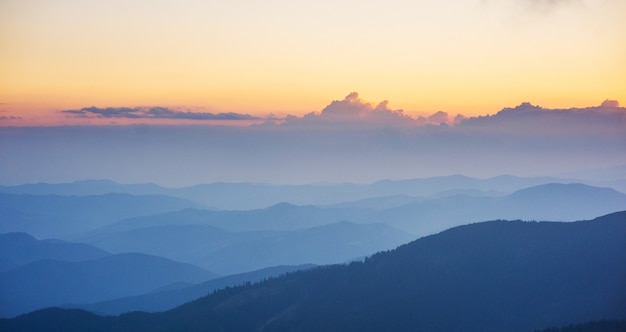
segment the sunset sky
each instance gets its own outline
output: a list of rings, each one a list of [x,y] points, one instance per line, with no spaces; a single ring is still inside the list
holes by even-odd
[[[0,0],[0,125],[52,125],[112,122],[108,119],[85,119],[64,111],[78,111],[88,107],[107,108],[167,107],[181,112],[246,115],[247,119],[301,115],[322,110],[332,100],[340,100],[354,90],[373,105],[388,99],[390,109],[401,109],[409,116],[427,116],[438,111],[469,116],[491,114],[526,101],[549,108],[566,108],[598,105],[606,99],[626,101],[626,0],[464,0],[432,1],[416,0],[256,1],[56,0]],[[219,115],[216,120],[233,118]]]

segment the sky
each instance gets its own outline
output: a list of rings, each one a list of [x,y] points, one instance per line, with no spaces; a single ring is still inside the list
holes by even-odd
[[[386,100],[390,109],[399,110],[412,119],[427,118],[440,112],[468,117],[491,114],[526,101],[549,109],[581,108],[598,105],[605,100],[626,101],[626,2],[621,0],[460,0],[438,1],[412,0],[261,1],[57,0],[0,0],[0,126],[35,126],[119,124],[249,124],[319,112],[333,100],[340,101],[354,90],[375,106]],[[126,116],[103,116],[104,112],[125,110]]]
[[[220,181],[289,184],[339,182],[367,183],[383,179],[400,179],[458,174],[483,178],[505,174],[527,176],[595,174],[626,182],[626,109],[619,103],[626,100],[626,0],[489,0],[407,1],[401,0],[269,1],[49,0],[0,1],[0,185],[40,182],[66,182],[89,179],[109,179],[123,183],[151,182],[167,186],[181,186]]]
[[[88,125],[80,126],[4,127],[0,129],[0,186],[42,182],[55,183],[94,179],[109,179],[121,183],[155,183],[170,187],[189,186],[202,183],[225,182],[248,182],[278,184],[335,183],[369,183],[386,179],[395,180],[459,174],[482,178],[504,175],[529,176],[555,176],[576,179],[626,182],[626,108],[619,106],[617,101],[607,100],[600,105],[586,108],[548,109],[526,102],[486,116],[461,117],[442,112],[426,117],[412,117],[386,103],[373,104],[365,101],[355,92],[329,103],[319,111],[249,126],[183,125]],[[191,114],[166,108],[89,108],[67,111],[73,116],[114,120],[173,120],[190,118]],[[194,113],[192,117],[227,118],[242,115]]]

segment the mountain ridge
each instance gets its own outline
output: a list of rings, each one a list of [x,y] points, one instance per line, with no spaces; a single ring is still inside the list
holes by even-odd
[[[626,241],[626,210],[587,221],[565,223],[553,222],[492,221],[459,226],[440,233],[424,237],[389,251],[376,254],[362,262],[322,267],[293,273],[259,283],[224,289],[166,312],[156,314],[134,313],[112,317],[94,316],[85,312],[51,310],[36,312],[11,320],[0,320],[0,328],[18,331],[35,326],[47,328],[54,321],[57,328],[71,328],[71,324],[85,324],[111,331],[131,329],[204,331],[212,330],[313,331],[327,330],[390,331],[420,330],[425,331],[526,331],[602,319],[626,319]],[[62,317],[82,316],[66,322]]]

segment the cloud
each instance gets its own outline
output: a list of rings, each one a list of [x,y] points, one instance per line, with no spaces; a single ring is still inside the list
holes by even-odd
[[[92,118],[90,117],[103,118],[146,119],[165,119],[196,120],[200,121],[209,120],[260,120],[261,118],[247,114],[243,114],[230,112],[226,113],[195,112],[175,110],[164,107],[139,107],[135,108],[121,107],[114,108],[112,107],[106,108],[88,107],[77,110],[65,110],[60,112],[76,117]]]
[[[17,116],[0,116],[0,120],[22,120],[22,118]]]
[[[360,99],[358,93],[352,92],[346,96],[343,100],[334,100],[319,113],[309,113],[300,118],[296,117],[287,117],[287,124],[316,125],[328,125],[339,124],[344,125],[351,124],[363,126],[364,125],[392,125],[396,126],[411,125],[415,120],[408,115],[404,114],[402,110],[393,110],[388,107],[388,102],[384,101],[375,106]]]
[[[427,118],[427,123],[434,124],[448,123],[450,120],[447,112],[439,111],[438,111]]]
[[[360,99],[357,92],[352,92],[346,96],[343,100],[334,100],[319,113],[313,112],[300,117],[294,116],[287,116],[282,125],[287,126],[318,127],[340,127],[344,128],[349,127],[416,127],[430,124],[437,125],[444,123],[448,124],[452,124],[453,120],[449,118],[447,113],[443,112],[438,112],[426,118],[422,117],[415,118],[405,113],[402,109],[390,109],[388,101],[382,101],[375,106]]]
[[[529,14],[551,14],[562,9],[575,7],[584,8],[586,4],[585,4],[584,0],[481,0],[482,5],[496,6],[506,8],[510,8],[514,13],[518,14],[522,13]]]
[[[535,6],[541,6],[545,7],[554,6],[569,5],[574,3],[581,2],[580,0],[522,0],[524,1],[531,4]]]
[[[608,100],[603,101],[600,106],[602,108],[618,108],[620,104],[619,103],[617,100],[612,100],[606,99]]]
[[[462,128],[481,128],[496,132],[522,133],[526,132],[551,134],[566,133],[573,135],[579,133],[600,130],[608,131],[623,132],[626,125],[626,108],[619,107],[619,102],[611,100],[606,100],[599,106],[580,108],[556,109],[548,109],[526,102],[512,108],[505,108],[493,115],[465,118],[458,125]],[[621,135],[626,139],[626,135]]]
[[[626,109],[611,100],[589,108],[549,109],[529,103],[524,103],[487,116],[465,118],[441,112],[417,118],[391,108],[388,103],[368,104],[352,93],[345,98],[331,102],[320,112],[288,117],[282,125],[247,126],[198,126],[167,125],[111,126],[92,125],[47,127],[3,127],[0,131],[0,143],[0,160],[7,161],[0,175],[0,183],[47,181],[55,182],[83,178],[109,178],[126,183],[155,182],[176,186],[218,181],[287,183],[328,182],[367,182],[390,178],[405,178],[452,174],[462,174],[483,177],[505,174],[528,175],[546,175],[626,164]],[[173,116],[170,109],[90,108],[66,112],[67,115],[101,117],[117,121],[122,117],[164,118]],[[430,125],[452,120],[456,125]]]

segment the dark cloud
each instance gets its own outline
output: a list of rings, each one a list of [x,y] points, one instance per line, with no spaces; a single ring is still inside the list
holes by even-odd
[[[22,120],[22,118],[17,116],[0,116],[0,120]]]
[[[88,117],[108,118],[143,119],[171,119],[194,120],[204,121],[205,120],[260,120],[261,118],[247,114],[243,114],[230,112],[226,113],[195,112],[175,110],[164,107],[141,107],[135,108],[121,107],[115,108],[111,107],[107,108],[89,107],[78,110],[65,110],[61,112],[72,116],[90,118]]]

